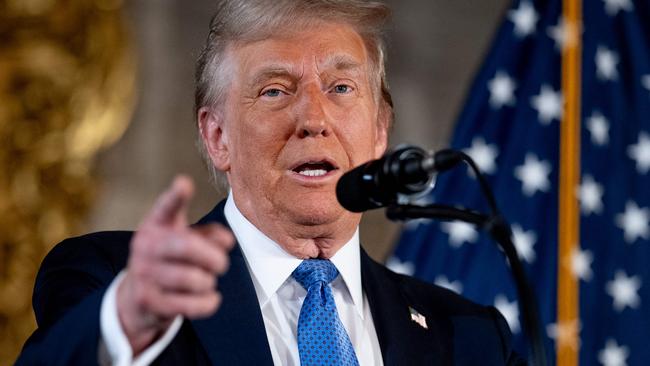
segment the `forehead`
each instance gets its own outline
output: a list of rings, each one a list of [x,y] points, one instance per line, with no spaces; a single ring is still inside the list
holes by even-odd
[[[272,68],[286,69],[303,68],[312,65],[323,71],[331,69],[340,69],[362,71],[367,72],[369,60],[368,53],[362,38],[352,26],[340,23],[323,23],[298,31],[285,32],[279,31],[273,33],[271,37],[261,40],[235,45],[230,49],[230,56],[242,76],[251,76],[267,69]]]

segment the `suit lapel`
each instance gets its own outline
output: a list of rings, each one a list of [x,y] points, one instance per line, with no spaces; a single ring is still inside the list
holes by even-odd
[[[399,277],[389,275],[386,269],[375,262],[362,249],[361,258],[361,266],[363,287],[369,302],[382,353],[383,362],[385,366],[410,364],[415,365],[440,365],[448,363],[443,359],[444,352],[438,345],[443,344],[439,334],[432,322],[433,318],[429,316],[416,304],[409,303],[399,285]],[[426,329],[411,319],[410,307],[426,316],[428,329]]]
[[[238,243],[230,254],[230,269],[219,281],[218,287],[223,297],[223,301],[218,311],[211,317],[191,322],[201,343],[213,364],[240,364],[273,365],[271,353],[267,338],[262,316],[252,280]],[[399,277],[393,276],[382,266],[374,262],[362,249],[361,254],[362,284],[370,306],[385,366],[410,364],[443,365],[451,362],[442,358],[446,352],[440,348],[447,343],[440,335],[445,333],[436,331],[436,324],[429,324],[429,329],[425,329],[412,320],[408,307],[412,307],[427,317],[427,321],[434,321],[433,315],[423,313],[424,309],[408,302],[399,284]],[[229,226],[223,214],[224,200],[196,224],[216,222]]]
[[[224,276],[219,278],[218,288],[222,295],[222,303],[218,311],[212,316],[205,319],[195,320],[191,322],[202,345],[214,365],[242,365],[246,364],[265,365],[273,365],[271,353],[266,334],[262,316],[252,280],[238,243],[230,254],[230,269]],[[223,202],[197,223],[218,222],[227,226],[223,211]]]

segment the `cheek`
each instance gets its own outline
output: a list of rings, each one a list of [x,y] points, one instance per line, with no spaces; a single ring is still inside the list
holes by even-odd
[[[294,132],[287,122],[288,116],[278,116],[270,114],[256,114],[247,117],[242,123],[238,131],[237,145],[239,148],[239,159],[245,161],[251,166],[264,165],[268,168],[268,164],[276,159],[283,147],[287,139]]]
[[[353,115],[352,118],[347,118],[345,123],[343,123],[340,129],[339,138],[345,147],[354,163],[357,165],[368,160],[375,158],[377,149],[376,142],[377,131],[374,119],[366,115]]]

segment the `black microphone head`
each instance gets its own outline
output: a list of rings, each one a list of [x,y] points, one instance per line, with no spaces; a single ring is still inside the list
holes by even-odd
[[[428,154],[420,148],[408,145],[402,145],[386,153],[382,158],[368,162],[351,170],[343,175],[338,181],[336,189],[337,198],[342,206],[351,212],[361,212],[386,206],[397,203],[399,195],[410,195],[421,192],[431,187],[432,174],[423,169],[422,163]]]
[[[374,162],[370,161],[349,171],[342,176],[337,183],[336,190],[336,195],[339,202],[344,208],[352,212],[362,212],[381,207],[383,206],[370,198],[368,188],[364,182],[373,179],[372,175],[368,173],[369,169]]]

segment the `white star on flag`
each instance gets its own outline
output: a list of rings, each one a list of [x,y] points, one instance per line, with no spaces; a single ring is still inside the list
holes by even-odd
[[[459,248],[464,242],[470,243],[474,243],[478,238],[478,233],[474,226],[474,225],[467,223],[459,221],[455,221],[451,222],[445,222],[441,224],[441,230],[449,235],[449,242],[451,246],[455,248]]]
[[[649,223],[650,219],[650,210],[647,208],[640,208],[634,201],[628,201],[626,204],[625,212],[617,215],[615,219],[617,226],[623,229],[625,241],[632,245],[638,238],[648,239],[650,231]]]
[[[474,160],[485,175],[503,212],[509,219],[512,244],[530,279],[538,299],[545,342],[559,353],[575,352],[581,364],[650,365],[650,217],[650,0],[570,0],[566,1],[514,0],[504,10],[493,44],[473,81],[450,142]],[[517,299],[508,276],[513,264],[507,260],[503,271],[489,270],[503,265],[504,257],[481,258],[484,271],[466,264],[480,254],[484,236],[482,228],[465,224],[441,224],[434,222],[427,227],[420,226],[417,231],[404,231],[396,253],[415,262],[417,275],[428,282],[450,287],[462,282],[462,294],[480,303],[504,308]],[[465,167],[448,177],[440,175],[432,194],[435,202],[475,210],[490,210],[483,195],[467,193],[477,188],[476,176]],[[570,119],[567,111],[576,114],[578,146],[569,145],[560,131]],[[569,173],[575,178],[567,188],[561,169],[565,162],[579,162]],[[615,339],[625,352],[607,356],[605,350],[608,338]],[[576,210],[579,231],[573,230],[576,223],[565,221],[566,202]],[[566,244],[571,247],[558,250],[558,234],[567,234],[567,224],[574,237]],[[572,294],[558,294],[558,281],[550,279],[573,281]],[[513,338],[519,345],[525,342],[524,314],[519,311],[520,330]],[[566,55],[573,57],[578,70],[567,70]],[[472,281],[496,283],[492,288],[471,286]],[[563,3],[580,3],[579,9],[562,7]],[[439,244],[435,251],[431,251],[431,242]],[[566,93],[578,87],[576,96]],[[558,279],[558,272],[568,278]]]
[[[483,138],[479,137],[475,137],[472,141],[472,144],[470,148],[464,150],[464,152],[472,158],[483,173],[492,174],[496,171],[496,159],[498,155],[498,149],[496,145],[492,144],[487,144]]]
[[[519,312],[517,301],[509,302],[506,296],[500,294],[495,297],[494,305],[503,316],[508,324],[510,329],[513,333],[519,333],[520,329]]]
[[[522,38],[527,36],[535,31],[536,22],[538,21],[539,17],[533,5],[529,1],[523,0],[517,9],[510,10],[508,13],[508,19],[514,23],[514,33],[517,37]]]
[[[601,146],[608,144],[609,140],[609,122],[599,111],[594,111],[591,115],[587,120],[587,128],[591,136],[591,140],[594,145]]]
[[[603,209],[603,204],[602,199],[604,192],[602,185],[596,182],[591,175],[585,175],[578,190],[579,199],[582,211],[585,215],[589,215],[593,213],[600,214]]]
[[[527,153],[525,159],[524,165],[519,166],[515,168],[515,175],[522,183],[522,191],[527,196],[532,196],[538,191],[547,192],[550,188],[549,174],[551,173],[551,164],[546,161],[540,161],[534,153]]]
[[[618,78],[617,64],[619,63],[619,58],[618,54],[604,46],[598,46],[595,57],[595,61],[597,69],[597,76],[599,80],[606,81],[612,81]]]
[[[633,10],[633,5],[631,0],[603,0],[605,4],[605,9],[608,15],[613,16],[617,15],[620,10],[629,11]]]
[[[434,283],[439,286],[442,287],[446,288],[459,294],[463,293],[462,292],[463,287],[461,282],[459,281],[449,281],[449,280],[446,276],[442,275],[435,277]]]
[[[581,343],[581,341],[578,336],[582,328],[582,326],[579,320],[573,320],[562,323],[551,323],[547,325],[546,330],[548,337],[555,340],[557,347],[561,346],[565,347],[569,347],[573,349],[578,349]]]
[[[533,248],[534,245],[537,240],[537,234],[533,231],[524,231],[520,225],[514,224],[512,227],[513,243],[515,247],[519,257],[521,259],[528,263],[534,263],[536,256],[536,254]]]
[[[629,351],[628,347],[624,346],[619,346],[617,342],[611,338],[607,340],[604,350],[603,348],[598,354],[598,359],[600,363],[604,366],[628,366],[626,361],[629,355]]]
[[[544,125],[549,125],[553,119],[560,120],[562,116],[562,108],[563,100],[561,92],[553,90],[550,86],[545,84],[541,88],[540,94],[536,95],[531,98],[531,103],[533,107],[538,113],[538,120]]]
[[[642,76],[641,81],[642,86],[648,90],[649,92],[650,90],[650,74]]]
[[[512,106],[515,104],[515,100],[514,91],[517,87],[515,82],[505,71],[497,71],[493,79],[492,79],[487,83],[490,94],[490,97],[489,101],[492,108],[497,109],[505,105]]]
[[[614,280],[607,282],[606,287],[606,291],[613,299],[613,306],[616,311],[621,312],[626,306],[634,309],[638,307],[640,303],[640,299],[638,292],[641,286],[641,281],[638,276],[628,277],[624,271],[620,270],[616,272]]]
[[[578,26],[574,23],[567,22],[563,16],[560,16],[556,25],[547,28],[547,34],[550,38],[554,40],[556,50],[561,51],[566,47],[571,46],[576,44],[578,32]]]
[[[591,279],[593,274],[591,267],[591,263],[593,262],[593,256],[592,252],[587,250],[583,251],[579,248],[575,248],[572,254],[570,262],[572,273],[578,278],[588,283]]]
[[[636,162],[636,167],[639,174],[646,174],[650,168],[650,135],[644,132],[641,132],[637,144],[629,146],[627,150],[628,156]]]
[[[406,261],[401,261],[398,257],[393,256],[388,259],[386,263],[386,267],[393,271],[397,273],[408,275],[413,275],[415,269],[413,263]]]

